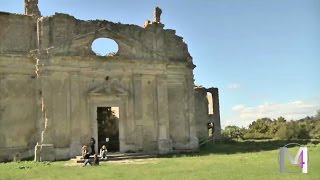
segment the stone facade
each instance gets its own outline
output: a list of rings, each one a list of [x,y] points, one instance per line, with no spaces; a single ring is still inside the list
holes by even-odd
[[[159,16],[155,22],[145,24],[145,27],[116,23],[104,20],[83,21],[66,14],[57,13],[49,17],[43,17],[38,9],[36,0],[25,0],[25,15],[0,12],[0,161],[12,160],[15,154],[20,153],[22,159],[34,156],[36,160],[45,161],[61,160],[80,155],[81,146],[88,143],[91,137],[97,138],[97,107],[119,107],[119,134],[120,152],[155,152],[161,154],[171,153],[177,151],[196,151],[198,147],[197,127],[207,125],[197,124],[194,117],[195,104],[193,71],[194,65],[186,45],[181,37],[177,36],[174,30],[164,29],[164,25],[159,22],[161,10],[157,9]],[[118,45],[118,52],[112,56],[98,56],[91,50],[91,45],[94,40],[101,37],[113,39]]]

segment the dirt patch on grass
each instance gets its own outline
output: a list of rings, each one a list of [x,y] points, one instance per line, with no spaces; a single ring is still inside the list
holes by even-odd
[[[156,164],[158,162],[156,158],[151,158],[147,159],[129,159],[125,160],[113,161],[101,162],[103,163],[118,164],[151,164],[149,163]]]
[[[147,159],[130,159],[114,161],[102,161],[101,160],[100,165],[109,164],[154,164],[158,163],[158,160],[155,158],[149,158]],[[77,166],[83,166],[83,163],[77,163],[73,161],[69,161],[65,163],[64,166],[70,166],[68,167]]]

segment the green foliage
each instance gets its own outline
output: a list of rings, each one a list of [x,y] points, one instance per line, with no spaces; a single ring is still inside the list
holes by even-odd
[[[243,139],[243,135],[245,132],[244,133],[245,129],[244,128],[240,128],[237,126],[228,126],[222,131],[222,135],[227,138],[232,139],[236,138],[239,139]]]
[[[320,120],[320,109],[318,110],[317,111],[315,117],[315,119]]]
[[[289,121],[291,122],[288,122],[282,125],[276,133],[275,137],[276,137],[283,140],[288,139],[296,139],[298,138],[300,129],[299,128],[297,123],[293,121]]]
[[[232,139],[236,138],[247,139],[278,139],[282,140],[299,139],[320,139],[320,111],[319,109],[314,117],[310,117],[308,116],[302,119],[296,121],[290,120],[292,121],[288,121],[283,117],[279,117],[273,120],[269,118],[265,117],[265,118],[258,119],[250,124],[248,128],[240,128],[236,126],[227,126],[223,132],[224,136]]]
[[[320,139],[320,119],[315,122],[313,127],[315,127],[311,129],[310,133],[309,133],[312,138],[316,139]]]
[[[269,118],[261,118],[263,119],[258,119],[251,124],[249,126],[250,129],[256,133],[260,133],[264,134],[268,132],[269,130],[270,125],[272,122],[273,121]]]

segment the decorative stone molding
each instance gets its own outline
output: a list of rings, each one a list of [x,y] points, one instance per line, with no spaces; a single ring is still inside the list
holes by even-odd
[[[129,95],[128,91],[123,88],[119,80],[118,79],[114,79],[110,80],[108,79],[101,84],[95,87],[87,93],[90,95],[105,95],[122,96],[127,96]]]

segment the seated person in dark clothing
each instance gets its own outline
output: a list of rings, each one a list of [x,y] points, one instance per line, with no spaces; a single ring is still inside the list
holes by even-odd
[[[94,150],[95,144],[95,140],[92,136],[90,140],[91,151],[91,155],[95,154],[95,148]]]
[[[99,159],[97,155],[98,154],[94,154],[93,166],[94,165],[99,165]]]
[[[82,148],[82,156],[85,161],[84,162],[84,166],[86,166],[88,164],[92,165],[91,161],[90,160],[90,154],[88,150],[86,145],[85,144]]]

